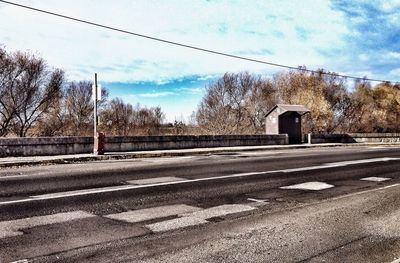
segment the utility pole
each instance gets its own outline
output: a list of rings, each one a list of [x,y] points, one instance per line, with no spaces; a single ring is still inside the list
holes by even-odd
[[[97,134],[97,102],[98,95],[97,92],[97,73],[95,73],[95,78],[94,87],[92,91],[93,92],[94,106],[94,135],[96,138]]]
[[[98,119],[97,109],[98,107],[98,100],[100,100],[101,94],[101,86],[97,84],[97,73],[95,73],[95,79],[94,84],[92,88],[92,91],[94,103],[94,142],[93,153],[96,155],[103,155],[105,150],[105,134],[97,131]]]

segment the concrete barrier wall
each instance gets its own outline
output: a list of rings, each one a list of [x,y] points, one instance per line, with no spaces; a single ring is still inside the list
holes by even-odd
[[[351,133],[347,134],[312,134],[311,138],[311,142],[313,143],[376,143],[400,143],[400,133]],[[304,142],[308,142],[307,135],[306,133]]]
[[[283,145],[288,144],[288,138],[286,134],[281,135],[207,135],[193,136],[189,135],[183,136],[122,136],[106,137],[105,151],[110,152],[119,152],[151,150],[182,149],[193,148],[216,147],[248,146],[267,145]],[[41,137],[39,138],[0,138],[0,157],[15,156],[61,155],[88,153],[93,153],[93,137]],[[312,134],[312,143],[355,143],[370,142],[393,143],[400,143],[400,133],[353,133],[349,134]],[[307,142],[307,133],[305,136],[305,142]]]
[[[106,145],[105,147],[107,152],[151,150],[196,148],[217,147],[246,146],[269,145],[283,145],[288,144],[288,138],[286,134],[282,135],[214,135],[216,136],[209,135],[191,136],[193,135],[177,136],[146,136],[118,137],[120,136],[106,138]]]
[[[93,150],[93,137],[40,137],[38,138],[0,138],[0,157],[15,156],[27,156],[50,155],[79,154],[82,153],[91,153]]]
[[[288,138],[286,134],[283,135],[221,135],[211,136],[207,135],[195,136],[124,136],[106,137],[106,141],[105,148],[106,152],[119,152],[149,150],[182,149],[189,148],[219,147],[242,146],[273,145],[283,145],[288,144]],[[4,138],[0,139],[0,157],[15,156],[59,155],[89,153],[93,152],[93,137],[41,137],[39,138]]]

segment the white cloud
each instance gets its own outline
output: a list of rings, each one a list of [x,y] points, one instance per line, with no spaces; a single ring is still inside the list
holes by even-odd
[[[158,92],[146,93],[136,94],[137,96],[142,97],[163,97],[167,96],[176,95],[176,93],[167,91],[163,92]]]
[[[369,60],[370,59],[368,55],[368,54],[363,53],[358,56],[359,60],[365,62]]]
[[[400,7],[400,0],[383,0],[385,1],[381,1],[381,7],[383,10],[389,12],[387,11],[392,11],[392,10]]]
[[[181,120],[182,118],[186,119],[190,116],[193,111],[196,111],[196,106],[198,105],[200,97],[193,96],[183,97],[182,96],[178,98],[174,97],[178,95],[178,93],[170,96],[173,96],[173,99],[168,99],[168,95],[164,97],[165,96],[140,96],[140,94],[122,94],[118,96],[124,100],[124,101],[133,105],[139,104],[146,107],[155,107],[160,106],[162,110],[166,115],[166,122],[172,122],[175,120]]]
[[[400,59],[400,52],[389,52],[386,54],[384,54],[384,57],[388,59]]]
[[[389,72],[389,74],[394,76],[398,78],[399,79],[400,79],[399,75],[400,77],[400,67],[395,69],[394,69]]]
[[[189,1],[175,0],[96,0],[69,1],[65,0],[16,0],[16,2],[130,31],[218,51],[291,66],[305,65],[311,69],[321,68],[349,75],[397,79],[400,74],[397,62],[400,56],[393,39],[389,39],[392,45],[382,51],[385,31],[376,26],[377,20],[367,15],[353,16],[345,12],[362,12],[363,5],[356,1],[339,2],[335,6],[334,1],[296,0],[269,1],[261,0],[219,0],[211,1],[193,0]],[[161,105],[170,120],[192,112],[204,92],[204,87],[197,88],[196,81],[211,80],[226,72],[246,71],[268,75],[278,72],[280,68],[233,59],[174,46],[103,29],[26,10],[0,3],[0,43],[5,45],[7,50],[29,50],[37,53],[48,61],[50,65],[64,69],[69,80],[91,79],[96,71],[101,82],[150,82],[159,85],[168,83],[177,85],[167,85],[155,91],[143,89],[125,97],[129,102],[152,106]],[[390,32],[395,32],[400,20],[398,9],[400,0],[370,1],[371,5],[384,12],[376,14],[392,27]],[[371,39],[377,39],[378,48],[361,47]],[[194,76],[200,77],[182,85],[177,83]],[[367,25],[366,31],[358,30],[357,25]],[[187,85],[186,89],[175,88]],[[369,34],[375,27],[377,32]],[[373,22],[373,28],[367,26]],[[350,6],[343,7],[343,2]]]
[[[311,68],[329,68],[330,61],[320,54],[318,50],[328,50],[332,47],[338,48],[342,45],[341,36],[347,32],[340,13],[331,10],[328,1],[251,1],[182,1],[178,0],[164,1],[151,0],[135,1],[124,0],[114,1],[95,1],[83,0],[71,5],[71,1],[32,0],[19,2],[52,11],[131,31],[228,53],[244,55],[247,51],[251,58],[294,66],[305,65]],[[213,76],[229,71],[275,72],[280,70],[263,65],[227,58],[169,45],[53,17],[18,8],[0,4],[0,43],[5,44],[8,48],[37,51],[52,65],[66,69],[70,79],[88,79],[96,70],[103,81],[155,81],[161,83],[191,75]]]
[[[205,91],[206,90],[202,87],[195,87],[193,88],[179,88],[178,91],[183,91],[190,94],[203,94]]]

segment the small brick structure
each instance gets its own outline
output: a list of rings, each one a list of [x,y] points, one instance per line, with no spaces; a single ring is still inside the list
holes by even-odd
[[[289,138],[289,143],[302,143],[302,138],[301,117],[306,113],[310,112],[305,106],[301,105],[276,104],[272,109],[271,108],[265,116],[266,120],[265,124],[266,126],[266,134],[288,134]]]

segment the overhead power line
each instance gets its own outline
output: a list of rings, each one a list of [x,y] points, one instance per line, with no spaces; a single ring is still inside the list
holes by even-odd
[[[85,20],[77,18],[36,8],[29,6],[16,3],[8,1],[0,0],[0,2],[11,5],[54,16],[90,25],[131,35],[156,41],[161,42],[168,44],[213,54],[242,60],[257,63],[283,68],[297,70],[301,70],[307,72],[319,74],[336,76],[358,80],[364,81],[385,82],[395,82],[397,81],[392,81],[362,77],[340,74],[329,72],[314,70],[307,69],[276,63],[240,56],[204,48],[177,42],[155,37],[121,29]]]

